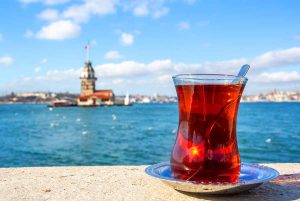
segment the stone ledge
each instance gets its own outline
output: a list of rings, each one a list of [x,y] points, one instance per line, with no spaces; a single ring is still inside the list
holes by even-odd
[[[300,200],[300,163],[283,163],[279,164],[266,164],[278,170],[282,176],[278,179],[272,182],[267,183],[254,190],[236,195],[223,197],[219,196],[187,195],[174,190],[168,186],[157,180],[152,178],[144,173],[145,166],[120,166],[60,167],[43,167],[9,168],[0,168],[0,200],[56,200],[60,201],[67,200],[102,200],[142,200],[189,200],[252,200]]]

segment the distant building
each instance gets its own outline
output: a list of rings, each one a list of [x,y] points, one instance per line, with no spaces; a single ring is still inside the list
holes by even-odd
[[[40,99],[45,99],[51,96],[49,93],[35,92],[33,93],[26,93],[16,94],[17,99],[18,98],[22,98],[35,97],[42,98]]]
[[[81,94],[77,99],[77,105],[80,106],[94,106],[109,105],[113,105],[114,103],[115,96],[112,90],[96,90],[95,85],[96,87],[96,82],[97,78],[95,77],[95,73],[91,63],[88,59],[83,70],[80,78],[81,80]]]

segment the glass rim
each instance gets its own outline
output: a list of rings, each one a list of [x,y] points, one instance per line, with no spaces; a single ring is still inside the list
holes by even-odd
[[[192,74],[178,74],[171,77],[174,79],[179,79],[183,80],[185,79],[202,80],[237,80],[235,79],[247,81],[248,79],[247,77],[234,75],[228,74],[194,74],[190,73]],[[204,77],[201,77],[202,76]]]

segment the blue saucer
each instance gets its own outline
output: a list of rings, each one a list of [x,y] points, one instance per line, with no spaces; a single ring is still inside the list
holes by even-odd
[[[265,182],[269,181],[278,177],[279,173],[275,170],[271,168],[264,166],[255,164],[245,163],[241,163],[241,170],[238,183],[199,183],[191,181],[180,180],[176,179],[172,176],[170,164],[169,162],[164,162],[158,164],[152,165],[146,168],[145,172],[149,175],[156,178],[173,187],[174,189],[186,192],[200,193],[209,194],[228,194],[237,193],[251,189],[256,187],[260,185]]]

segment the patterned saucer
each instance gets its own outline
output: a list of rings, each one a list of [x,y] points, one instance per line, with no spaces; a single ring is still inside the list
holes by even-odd
[[[245,163],[241,163],[241,170],[238,183],[200,183],[189,181],[180,180],[176,179],[172,176],[170,164],[169,162],[164,162],[149,166],[144,171],[149,175],[158,179],[171,186],[175,189],[180,191],[197,193],[210,194],[230,194],[237,193],[251,189],[256,187],[260,185],[265,182],[269,181],[278,177],[279,173],[275,170],[268,167],[255,164]]]

